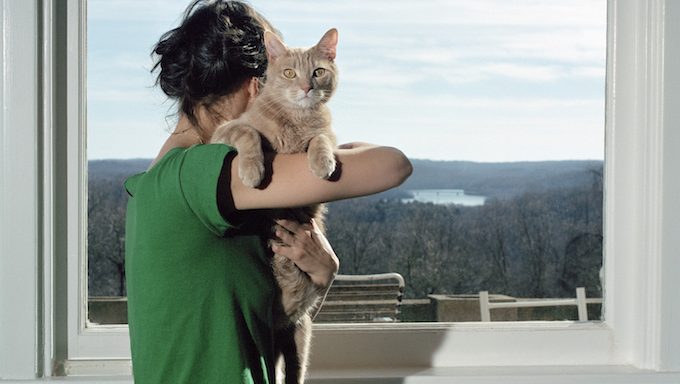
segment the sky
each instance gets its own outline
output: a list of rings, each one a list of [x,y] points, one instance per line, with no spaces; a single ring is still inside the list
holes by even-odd
[[[606,38],[606,0],[355,0],[335,1],[303,0],[253,0],[249,2],[281,31],[288,46],[304,47],[314,45],[328,28],[336,27],[340,33],[336,62],[339,69],[339,88],[329,103],[339,142],[362,141],[398,147],[410,158],[491,162],[591,159],[604,158],[604,129]],[[177,26],[189,0],[88,0],[87,74],[88,158],[153,158],[176,122],[175,107],[153,83],[151,49],[162,33]]]

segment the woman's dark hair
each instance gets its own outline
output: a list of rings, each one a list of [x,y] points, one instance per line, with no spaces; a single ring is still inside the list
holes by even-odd
[[[254,77],[263,77],[267,66],[267,57],[263,41],[264,30],[272,27],[249,5],[238,1],[216,0],[195,0],[187,9],[181,23],[178,27],[163,34],[152,52],[157,56],[152,72],[161,67],[156,81],[166,95],[177,100],[180,109],[193,123],[197,122],[194,112],[195,107],[202,104],[210,105],[220,97],[232,93],[247,79]]]

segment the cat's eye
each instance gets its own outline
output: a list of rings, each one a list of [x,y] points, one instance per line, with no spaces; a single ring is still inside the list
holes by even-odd
[[[286,78],[291,79],[295,78],[296,76],[296,74],[294,70],[292,69],[285,69],[283,72],[283,74]]]
[[[319,77],[323,76],[326,72],[327,71],[323,68],[316,68],[313,73],[314,77]]]

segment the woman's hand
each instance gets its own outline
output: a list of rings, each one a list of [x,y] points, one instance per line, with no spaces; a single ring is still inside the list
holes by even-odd
[[[345,149],[343,150],[351,149],[372,147],[376,147],[376,145],[363,142],[348,142],[350,143],[346,143],[338,145],[338,149]]]
[[[339,268],[339,261],[331,246],[314,221],[310,224],[303,224],[289,220],[276,220],[276,235],[282,244],[272,244],[272,250],[276,253],[288,258],[295,263],[297,267],[309,275],[313,283],[318,287],[322,289],[328,288],[334,280]]]

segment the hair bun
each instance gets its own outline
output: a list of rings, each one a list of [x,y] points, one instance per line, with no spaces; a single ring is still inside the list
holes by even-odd
[[[235,1],[213,1],[197,0],[187,10],[180,26],[163,34],[152,52],[158,56],[152,71],[161,68],[156,81],[166,95],[179,101],[181,110],[192,119],[194,106],[233,92],[248,78],[263,76],[266,68],[267,58],[263,42],[264,29],[259,15],[249,5]]]

